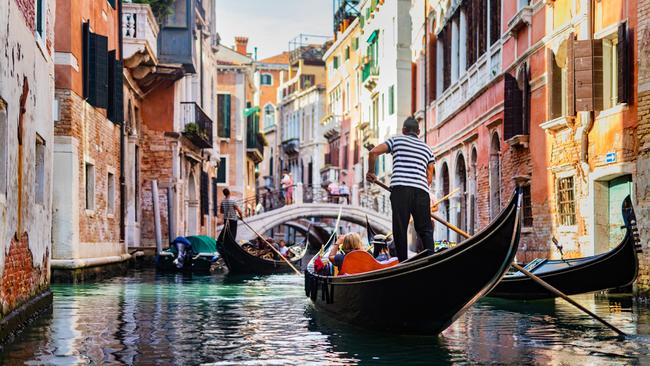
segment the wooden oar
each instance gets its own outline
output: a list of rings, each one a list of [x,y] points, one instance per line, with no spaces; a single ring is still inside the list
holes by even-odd
[[[562,298],[601,323],[615,332],[620,336],[627,336],[624,332],[605,320],[584,307],[551,285],[534,274],[530,272],[518,264],[514,262],[511,265],[517,270],[530,278],[549,291]],[[438,217],[432,213],[432,218],[448,227],[465,238],[470,238],[469,234],[453,225]]]
[[[435,202],[432,206],[436,206],[438,205],[452,196],[460,190],[460,188],[458,187],[451,192]]]
[[[537,276],[528,271],[516,263],[514,262],[510,265],[551,292],[573,305],[580,310],[587,314],[615,332],[620,336],[626,337],[626,333],[625,333],[613,325],[584,307],[570,298],[565,294]],[[430,214],[432,218],[437,221],[448,227],[448,228],[466,238],[470,238],[470,234],[441,218],[433,213]],[[390,187],[381,182],[377,181],[376,182],[379,186],[389,191],[390,191]]]
[[[261,238],[264,243],[269,247],[282,259],[294,270],[296,274],[301,275],[303,274],[285,257],[270,243],[261,235],[240,217],[240,220],[252,231],[257,235],[257,237]]]

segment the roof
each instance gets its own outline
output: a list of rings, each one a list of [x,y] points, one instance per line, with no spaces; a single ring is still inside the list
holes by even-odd
[[[239,65],[252,64],[253,60],[250,57],[240,54],[231,48],[223,45],[219,45],[218,50],[216,56],[219,64]]]
[[[258,61],[259,63],[274,64],[288,64],[289,62],[289,53],[290,52],[286,51],[280,54],[269,57]]]

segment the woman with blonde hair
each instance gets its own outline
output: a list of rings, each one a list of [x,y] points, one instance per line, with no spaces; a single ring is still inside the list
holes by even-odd
[[[351,233],[339,236],[336,243],[333,246],[330,252],[329,261],[340,269],[342,265],[345,255],[355,250],[363,250],[363,245],[361,237],[358,233]],[[342,253],[338,253],[341,249]]]

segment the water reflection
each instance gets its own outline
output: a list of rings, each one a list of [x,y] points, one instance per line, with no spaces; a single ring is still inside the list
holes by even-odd
[[[0,364],[161,364],[187,365],[200,363],[221,365],[251,363],[284,365],[313,363],[320,364],[487,364],[650,364],[650,308],[637,306],[627,297],[596,298],[592,295],[578,296],[578,301],[633,336],[625,340],[617,340],[612,333],[560,300],[530,302],[526,303],[492,299],[482,299],[439,337],[411,337],[372,333],[337,322],[315,311],[304,296],[301,278],[291,275],[256,277],[160,275],[149,270],[98,284],[77,286],[56,286],[53,315],[42,318],[0,353]],[[391,316],[391,309],[386,309],[386,317]]]

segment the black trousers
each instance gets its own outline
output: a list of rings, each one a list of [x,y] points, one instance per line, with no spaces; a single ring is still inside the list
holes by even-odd
[[[393,235],[398,258],[400,262],[407,260],[408,246],[408,242],[407,233],[410,217],[413,216],[415,229],[422,242],[424,249],[434,249],[433,234],[433,227],[430,215],[430,198],[428,193],[421,189],[407,186],[394,186],[390,196],[391,200],[393,227]]]
[[[236,240],[237,238],[237,230],[238,220],[230,220],[229,218],[228,222],[229,228],[233,238]]]

